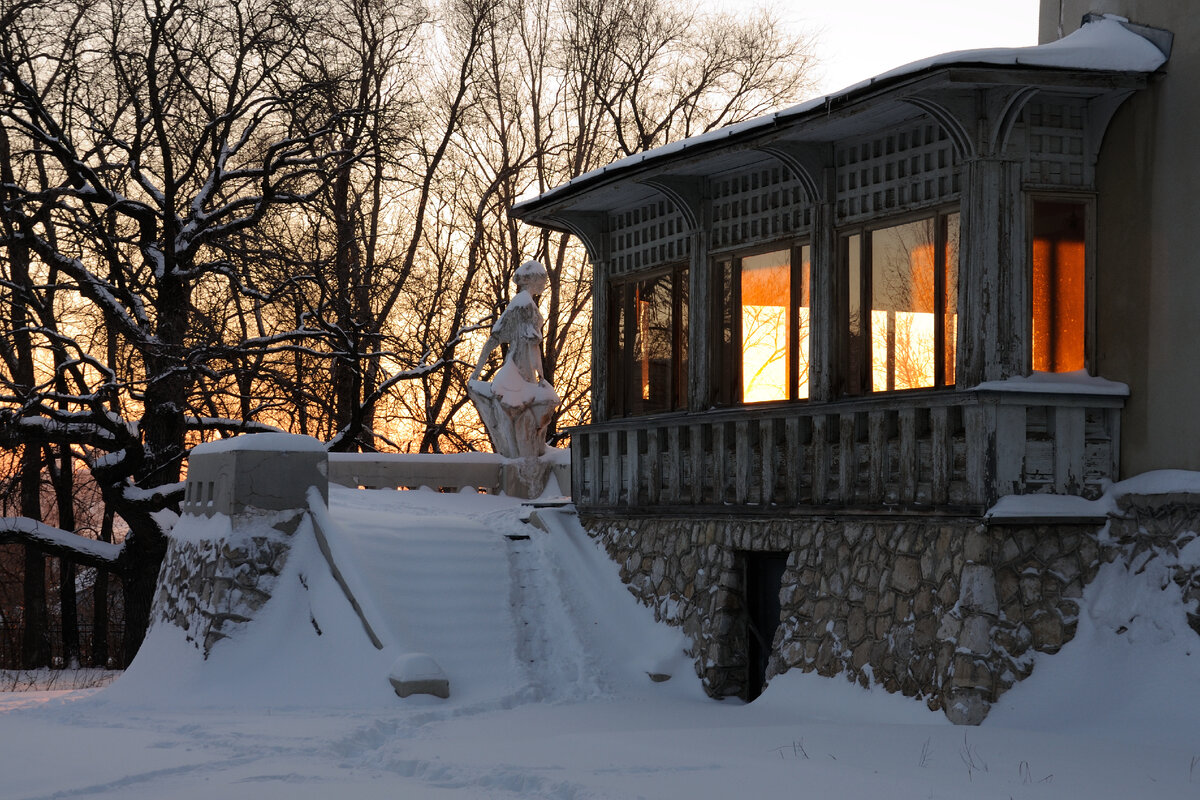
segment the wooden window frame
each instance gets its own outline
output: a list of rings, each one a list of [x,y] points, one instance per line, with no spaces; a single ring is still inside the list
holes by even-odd
[[[680,357],[688,348],[688,330],[682,323],[683,313],[689,302],[685,296],[688,292],[689,262],[678,262],[654,270],[617,276],[608,281],[609,307],[607,317],[609,351],[606,364],[608,370],[609,418],[615,418],[677,412],[686,410],[688,405],[688,360]],[[649,411],[637,409],[637,381],[633,380],[635,360],[632,334],[620,328],[622,322],[636,318],[634,285],[671,275],[671,367],[668,391],[670,399],[666,408]]]
[[[958,277],[959,293],[956,304],[960,315],[962,307],[962,219],[959,204],[949,204],[904,215],[891,216],[837,229],[835,247],[837,286],[836,294],[838,395],[860,397],[955,389],[955,382],[947,382],[945,313],[946,253],[949,217],[958,215],[960,224]],[[874,232],[929,219],[935,221],[934,264],[934,323],[937,352],[935,360],[935,380],[932,386],[875,391],[872,387],[872,334],[870,316],[872,304],[872,245],[871,236]],[[858,356],[859,364],[852,364],[849,330],[849,303],[852,291],[857,294],[864,327],[862,352]],[[850,286],[849,239],[855,236],[859,238],[858,286]],[[960,323],[954,345],[954,352],[957,359],[963,331]]]
[[[1033,281],[1034,207],[1037,202],[1062,203],[1075,203],[1084,207],[1085,293],[1084,368],[1090,374],[1096,374],[1096,265],[1097,219],[1097,195],[1093,192],[1036,190],[1025,192],[1025,253],[1026,267],[1024,279],[1025,299],[1024,307],[1026,344],[1024,349],[1025,371],[1032,374],[1034,345],[1033,334]]]
[[[802,236],[723,252],[711,258],[712,333],[711,338],[716,369],[713,387],[715,406],[768,406],[779,403],[807,402],[809,398],[798,398],[799,332],[796,315],[792,314],[796,286],[802,286],[803,250],[808,247],[810,262],[810,293],[813,279],[811,236]],[[740,316],[737,312],[741,305],[741,263],[744,258],[788,249],[790,262],[788,312],[789,382],[787,399],[782,400],[745,403],[743,396],[742,351],[742,334]],[[811,346],[813,340],[812,331],[821,312],[813,306],[810,294],[809,344],[810,348],[810,369],[813,358]],[[724,341],[726,310],[730,312],[731,340],[727,345]],[[729,270],[729,287],[725,286],[726,264]]]

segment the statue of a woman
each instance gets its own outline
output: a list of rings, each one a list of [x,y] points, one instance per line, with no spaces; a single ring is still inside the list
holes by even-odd
[[[509,350],[501,373],[512,365],[524,382],[535,385],[543,383],[542,345],[544,321],[538,307],[538,301],[548,285],[548,275],[543,265],[535,260],[529,260],[516,270],[513,279],[519,290],[493,326],[489,337],[482,350],[471,380],[477,380],[492,352],[503,343],[508,344]]]
[[[546,450],[545,433],[560,400],[551,384],[544,379],[542,357],[543,319],[538,308],[538,300],[548,285],[548,275],[541,263],[531,259],[515,271],[513,278],[519,290],[493,326],[468,385],[468,392],[487,428],[495,450],[510,458],[540,457]],[[505,361],[490,383],[478,379],[489,357],[502,344],[509,345]]]

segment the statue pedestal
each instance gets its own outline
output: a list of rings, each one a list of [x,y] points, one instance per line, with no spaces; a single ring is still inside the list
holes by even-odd
[[[539,458],[547,452],[545,434],[560,399],[552,386],[544,381],[534,385],[522,379],[516,369],[505,363],[492,382],[473,380],[467,382],[467,392],[486,427],[495,452],[515,461],[505,466],[502,480],[504,491],[510,495],[531,498],[539,496],[545,487],[550,471],[550,464]]]
[[[501,491],[510,496],[525,499],[537,499],[545,489],[553,466],[551,462],[543,458],[529,457],[514,460],[504,464],[501,470]]]

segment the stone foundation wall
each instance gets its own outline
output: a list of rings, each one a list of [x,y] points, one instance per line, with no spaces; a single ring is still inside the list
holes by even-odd
[[[1126,494],[1117,500],[1121,514],[1110,521],[1109,535],[1113,549],[1133,569],[1144,569],[1152,559],[1162,562],[1168,579],[1180,587],[1187,610],[1188,625],[1200,635],[1200,551],[1200,543],[1196,542],[1200,535],[1200,495],[1176,493],[1153,495]]]
[[[912,517],[820,517],[703,519],[656,517],[584,517],[584,526],[605,545],[631,591],[665,621],[682,626],[693,642],[698,675],[713,696],[745,695],[748,679],[746,658],[748,629],[744,600],[742,552],[769,551],[788,554],[781,592],[782,620],[774,640],[767,678],[793,668],[830,676],[841,674],[864,685],[882,684],[887,690],[921,698],[957,723],[977,724],[998,695],[1032,670],[1032,652],[1056,652],[1074,633],[1082,590],[1102,563],[1096,525],[989,526],[979,519]]]
[[[238,532],[247,529],[236,519],[232,528],[226,528],[227,535],[207,540],[171,540],[159,575],[154,604],[156,624],[169,624],[184,630],[187,639],[207,656],[213,645],[250,621],[271,596],[291,549],[290,537],[298,527],[303,512],[277,512],[270,515],[278,518],[271,527],[277,535],[260,535],[266,526],[254,525],[255,536]]]

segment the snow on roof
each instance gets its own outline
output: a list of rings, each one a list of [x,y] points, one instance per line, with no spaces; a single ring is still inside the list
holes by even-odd
[[[551,197],[573,186],[588,182],[603,174],[662,159],[684,150],[734,137],[751,130],[768,127],[779,122],[825,106],[834,100],[879,84],[939,67],[967,64],[1125,72],[1152,72],[1164,64],[1167,57],[1155,44],[1125,26],[1126,18],[1110,14],[1087,21],[1077,30],[1060,40],[1035,46],[954,51],[915,61],[825,96],[813,99],[781,110],[632,155],[576,177],[565,183],[544,192],[520,197],[513,205],[514,210]]]

